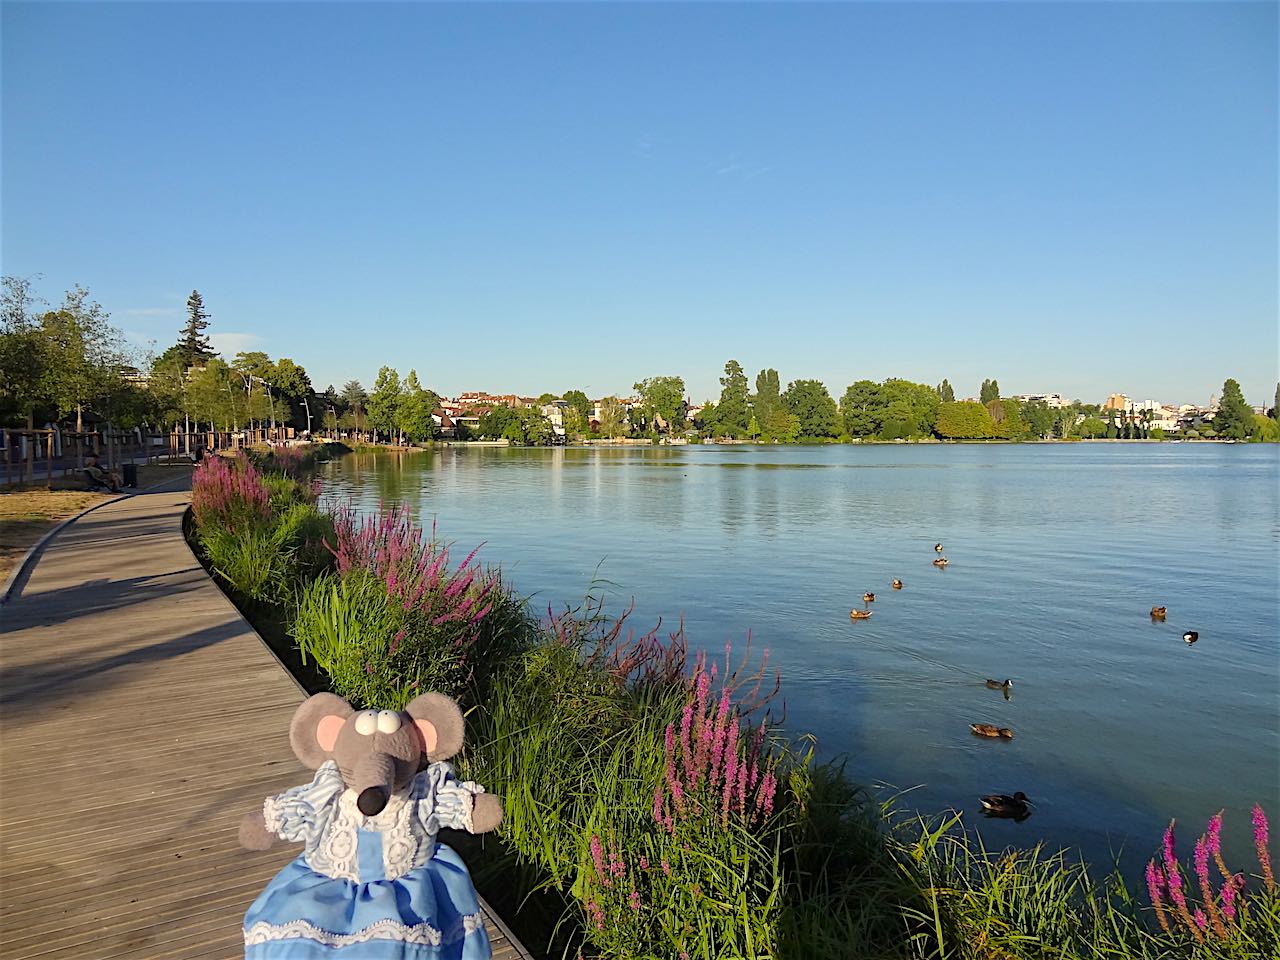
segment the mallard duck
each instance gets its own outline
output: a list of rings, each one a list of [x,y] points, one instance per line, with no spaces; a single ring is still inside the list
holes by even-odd
[[[863,598],[866,603],[874,602],[876,598],[875,594],[871,592],[865,592]]]
[[[1013,739],[1013,733],[1011,729],[1006,727],[998,727],[994,725],[985,723],[970,723],[970,729],[975,735],[992,738]]]
[[[940,557],[932,561],[933,565],[940,567],[944,567],[949,564],[949,560],[944,557]]]
[[[1026,817],[1029,813],[1029,800],[1023,792],[1017,791],[1013,796],[1003,795],[990,795],[979,798],[984,810],[990,816],[1020,819]]]
[[[943,543],[936,543],[934,547],[935,552],[941,553],[943,550]]]
[[[1188,631],[1183,634],[1182,639],[1189,645],[1193,644],[1199,640],[1199,634],[1195,631]]]
[[[855,620],[862,619],[866,619],[872,617],[872,612],[869,610],[860,610],[854,609],[850,611],[850,618]]]
[[[1150,614],[1151,618],[1157,620],[1165,620],[1167,613],[1167,608],[1164,606],[1152,606]]]
[[[899,579],[895,578],[892,582],[893,589],[903,589],[903,582]]]

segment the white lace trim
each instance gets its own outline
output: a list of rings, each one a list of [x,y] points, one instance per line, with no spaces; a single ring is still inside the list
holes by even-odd
[[[353,933],[343,934],[327,931],[305,920],[294,920],[279,925],[260,921],[244,931],[245,947],[289,939],[307,939],[329,947],[342,947],[357,943],[365,943],[377,939],[393,940],[412,945],[439,946],[446,942],[442,932],[428,923],[408,925],[393,919],[384,919]],[[452,930],[448,942],[455,942],[483,927],[483,915],[476,913],[463,916],[461,926]]]

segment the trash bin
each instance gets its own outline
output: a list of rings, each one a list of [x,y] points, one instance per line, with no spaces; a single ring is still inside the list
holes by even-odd
[[[123,484],[125,487],[136,488],[138,477],[137,465],[133,463],[122,464],[122,474]]]

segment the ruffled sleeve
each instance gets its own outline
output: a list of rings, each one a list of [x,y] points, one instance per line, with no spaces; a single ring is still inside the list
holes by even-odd
[[[473,832],[472,818],[476,796],[485,792],[483,787],[473,781],[458,781],[451,765],[445,762],[435,762],[420,774],[416,786],[417,798],[417,815],[425,830],[430,834],[435,834],[442,828],[458,829]]]
[[[318,769],[311,783],[293,788],[264,801],[263,809],[264,821],[268,831],[289,842],[302,842],[311,845],[325,827],[335,806],[334,802],[344,787],[336,762],[328,761]]]

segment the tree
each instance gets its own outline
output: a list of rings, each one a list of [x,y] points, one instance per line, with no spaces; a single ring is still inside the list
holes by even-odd
[[[561,398],[570,404],[571,407],[577,410],[581,416],[584,425],[590,421],[592,410],[592,405],[591,401],[583,391],[574,389],[566,391]]]
[[[208,361],[216,355],[212,348],[208,338],[204,332],[208,327],[209,314],[205,311],[202,296],[194,289],[187,301],[188,319],[186,325],[181,329],[178,347],[179,353],[186,369]]]
[[[1252,418],[1253,424],[1250,439],[1254,442],[1280,442],[1280,424],[1272,417],[1253,413]]]
[[[951,439],[979,439],[993,437],[994,427],[988,409],[982,404],[970,402],[950,402],[939,405],[935,426],[935,430],[940,437]]]
[[[556,400],[562,399],[558,396],[548,392],[543,392],[537,399],[538,406],[544,406]]]
[[[343,402],[348,408],[359,408],[364,409],[368,399],[366,391],[358,380],[350,380],[344,384],[340,395]]]
[[[33,278],[5,276],[3,280],[3,294],[0,298],[0,419],[30,427],[34,426],[34,412],[46,403],[44,373],[47,367],[44,351],[45,344],[33,312],[37,305],[44,303],[32,293]]]
[[[722,389],[719,401],[715,409],[715,431],[717,435],[738,438],[745,435],[749,420],[749,387],[747,379],[738,361],[730,359],[724,367],[725,375],[720,378]]]
[[[584,435],[588,429],[588,422],[586,418],[577,406],[571,405],[563,411],[563,425],[566,436],[575,437]]]
[[[937,389],[937,391],[940,402],[950,403],[955,401],[955,397],[954,390],[947,379],[944,379]]]
[[[878,432],[881,424],[881,416],[885,406],[882,400],[880,386],[873,381],[861,380],[849,386],[840,401],[840,411],[844,421],[845,432],[852,437],[861,437],[872,436]]]
[[[1270,412],[1270,416],[1275,420],[1280,421],[1280,383],[1278,383],[1276,389],[1273,401],[1273,406]]]
[[[627,432],[626,419],[626,409],[617,397],[609,397],[602,400],[600,404],[599,421],[599,431],[605,438],[614,439],[624,436]]]
[[[640,397],[641,414],[645,420],[668,431],[683,423],[685,408],[685,387],[683,379],[677,376],[655,376],[634,384],[633,388]]]
[[[1097,417],[1087,417],[1078,425],[1078,431],[1080,436],[1086,439],[1095,439],[1106,436],[1108,432],[1108,425],[1104,421]]]
[[[837,407],[824,384],[817,380],[797,380],[790,383],[782,398],[787,410],[798,419],[800,436],[822,438],[838,436],[840,425]]]
[[[995,379],[983,380],[980,392],[980,402],[985,406],[994,400],[999,399],[1000,393],[998,383]]]
[[[1055,426],[1055,418],[1053,410],[1043,401],[1025,401],[1021,407],[1021,417],[1026,426],[1027,434],[1038,439],[1045,439],[1053,433]]]
[[[47,312],[40,320],[40,329],[44,339],[45,385],[43,392],[53,404],[59,416],[76,412],[76,430],[83,430],[83,409],[112,396],[124,393],[121,372],[127,364],[122,334],[109,323],[107,314],[98,303],[89,300],[87,289],[77,286],[67,294],[60,310]],[[103,405],[102,414],[112,412]]]
[[[1021,416],[1021,405],[1018,401],[1011,399],[995,399],[988,406],[996,428],[994,436],[1012,440],[1022,440],[1026,435],[1026,428]]]
[[[402,386],[401,396],[396,409],[396,423],[400,432],[413,442],[432,439],[434,435],[434,421],[431,417],[439,399],[433,392],[422,389],[415,370],[411,369]]]
[[[883,408],[879,416],[880,423],[879,436],[886,439],[927,436],[932,434],[940,401],[936,390],[930,386],[898,378],[889,378],[880,386],[878,396]]]
[[[752,406],[756,421],[767,439],[776,439],[770,432],[769,425],[776,422],[775,417],[780,412],[785,412],[781,398],[780,378],[776,370],[769,368],[760,371],[756,379],[756,392],[752,400]]]
[[[1236,380],[1229,378],[1224,383],[1222,395],[1213,423],[1213,429],[1218,436],[1239,440],[1247,439],[1253,430],[1253,412],[1243,397],[1240,386]]]
[[[397,428],[397,415],[401,393],[399,376],[396,370],[388,366],[383,366],[377,375],[372,394],[368,397],[367,407],[368,421],[373,430],[392,436]]]

